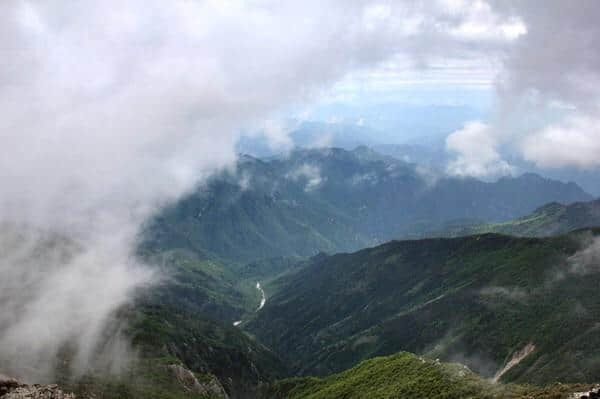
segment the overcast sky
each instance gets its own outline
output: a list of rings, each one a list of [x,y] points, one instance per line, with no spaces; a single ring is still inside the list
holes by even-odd
[[[36,288],[22,313],[23,302],[0,311],[0,347],[27,353],[24,359],[51,358],[62,342],[74,335],[88,338],[81,348],[89,348],[103,319],[151,277],[130,264],[139,224],[159,207],[180,197],[213,171],[232,164],[240,132],[262,129],[276,145],[290,145],[278,116],[285,109],[308,109],[322,101],[376,101],[379,97],[401,102],[405,93],[424,93],[442,103],[460,101],[476,103],[480,92],[490,93],[490,118],[470,121],[447,137],[447,150],[453,155],[446,169],[451,174],[481,176],[510,173],[514,168],[501,154],[504,147],[523,160],[548,168],[576,167],[595,171],[600,165],[599,109],[600,89],[600,4],[594,0],[571,2],[554,0],[524,1],[409,0],[405,1],[315,0],[296,1],[156,0],[2,0],[0,10],[0,220],[39,226],[68,235],[88,249],[70,263],[54,265],[69,286],[35,273],[25,273],[12,262],[28,263],[26,250],[0,261],[0,293],[17,280]],[[42,316],[52,313],[46,338],[33,340],[26,333],[38,330]],[[114,287],[110,301],[92,304],[84,298],[105,296],[104,286]],[[445,97],[453,87],[454,99]]]

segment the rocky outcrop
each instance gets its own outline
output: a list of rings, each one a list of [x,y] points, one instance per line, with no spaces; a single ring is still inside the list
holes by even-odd
[[[535,346],[533,343],[529,343],[521,350],[514,353],[510,361],[500,370],[496,373],[493,379],[494,382],[498,382],[501,377],[512,368],[520,363],[521,361],[535,350]]]
[[[209,375],[207,380],[202,382],[199,381],[193,372],[180,365],[172,364],[173,365],[166,366],[173,375],[183,386],[187,390],[195,393],[213,396],[225,399],[228,399],[228,395],[219,381],[215,376]]]
[[[571,395],[569,399],[600,399],[600,386],[595,386],[595,387],[588,391],[581,392],[577,392]]]
[[[65,393],[59,389],[57,385],[30,385],[24,384],[17,380],[0,374],[0,398],[5,399],[76,399],[74,394]]]

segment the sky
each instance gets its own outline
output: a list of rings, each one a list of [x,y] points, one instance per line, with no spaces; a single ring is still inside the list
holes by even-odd
[[[334,102],[355,104],[404,103],[466,104],[486,109],[486,120],[469,120],[449,132],[444,145],[451,156],[445,171],[454,175],[482,177],[510,173],[515,167],[504,155],[545,168],[596,171],[600,165],[600,139],[597,128],[600,117],[599,5],[596,1],[438,0],[375,1],[345,0],[315,1],[139,0],[73,1],[3,0],[0,7],[0,224],[56,232],[77,244],[78,254],[65,261],[53,256],[43,265],[34,256],[44,234],[30,234],[22,246],[2,248],[7,255],[0,262],[0,357],[20,360],[10,366],[19,371],[31,370],[31,364],[50,364],[64,342],[78,340],[77,358],[85,365],[111,312],[131,299],[136,290],[156,280],[151,267],[132,260],[140,225],[153,213],[193,189],[214,171],[231,166],[236,158],[235,144],[244,132],[261,130],[275,147],[291,144],[281,117],[290,109],[307,119],[316,107]],[[26,292],[9,302],[1,292]],[[13,243],[9,233],[0,245]],[[33,339],[31,331],[46,331]]]

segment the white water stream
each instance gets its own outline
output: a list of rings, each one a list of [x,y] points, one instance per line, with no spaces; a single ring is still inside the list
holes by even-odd
[[[260,291],[262,296],[262,298],[259,306],[256,311],[257,311],[261,310],[264,306],[266,302],[266,298],[265,293],[260,284],[260,282],[257,282],[256,285],[256,289]]]
[[[260,291],[262,297],[259,305],[257,309],[255,310],[257,311],[261,310],[264,306],[266,302],[266,297],[265,293],[260,284],[260,282],[257,282],[256,285],[256,289]],[[235,321],[233,324],[233,326],[239,326],[242,322],[242,320],[238,320],[240,321]]]

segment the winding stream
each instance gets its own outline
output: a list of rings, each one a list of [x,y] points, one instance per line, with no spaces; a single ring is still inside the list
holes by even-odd
[[[256,289],[260,291],[262,296],[262,298],[259,306],[256,311],[257,311],[261,310],[264,306],[266,302],[266,298],[265,293],[260,284],[260,282],[257,282],[256,285]]]

